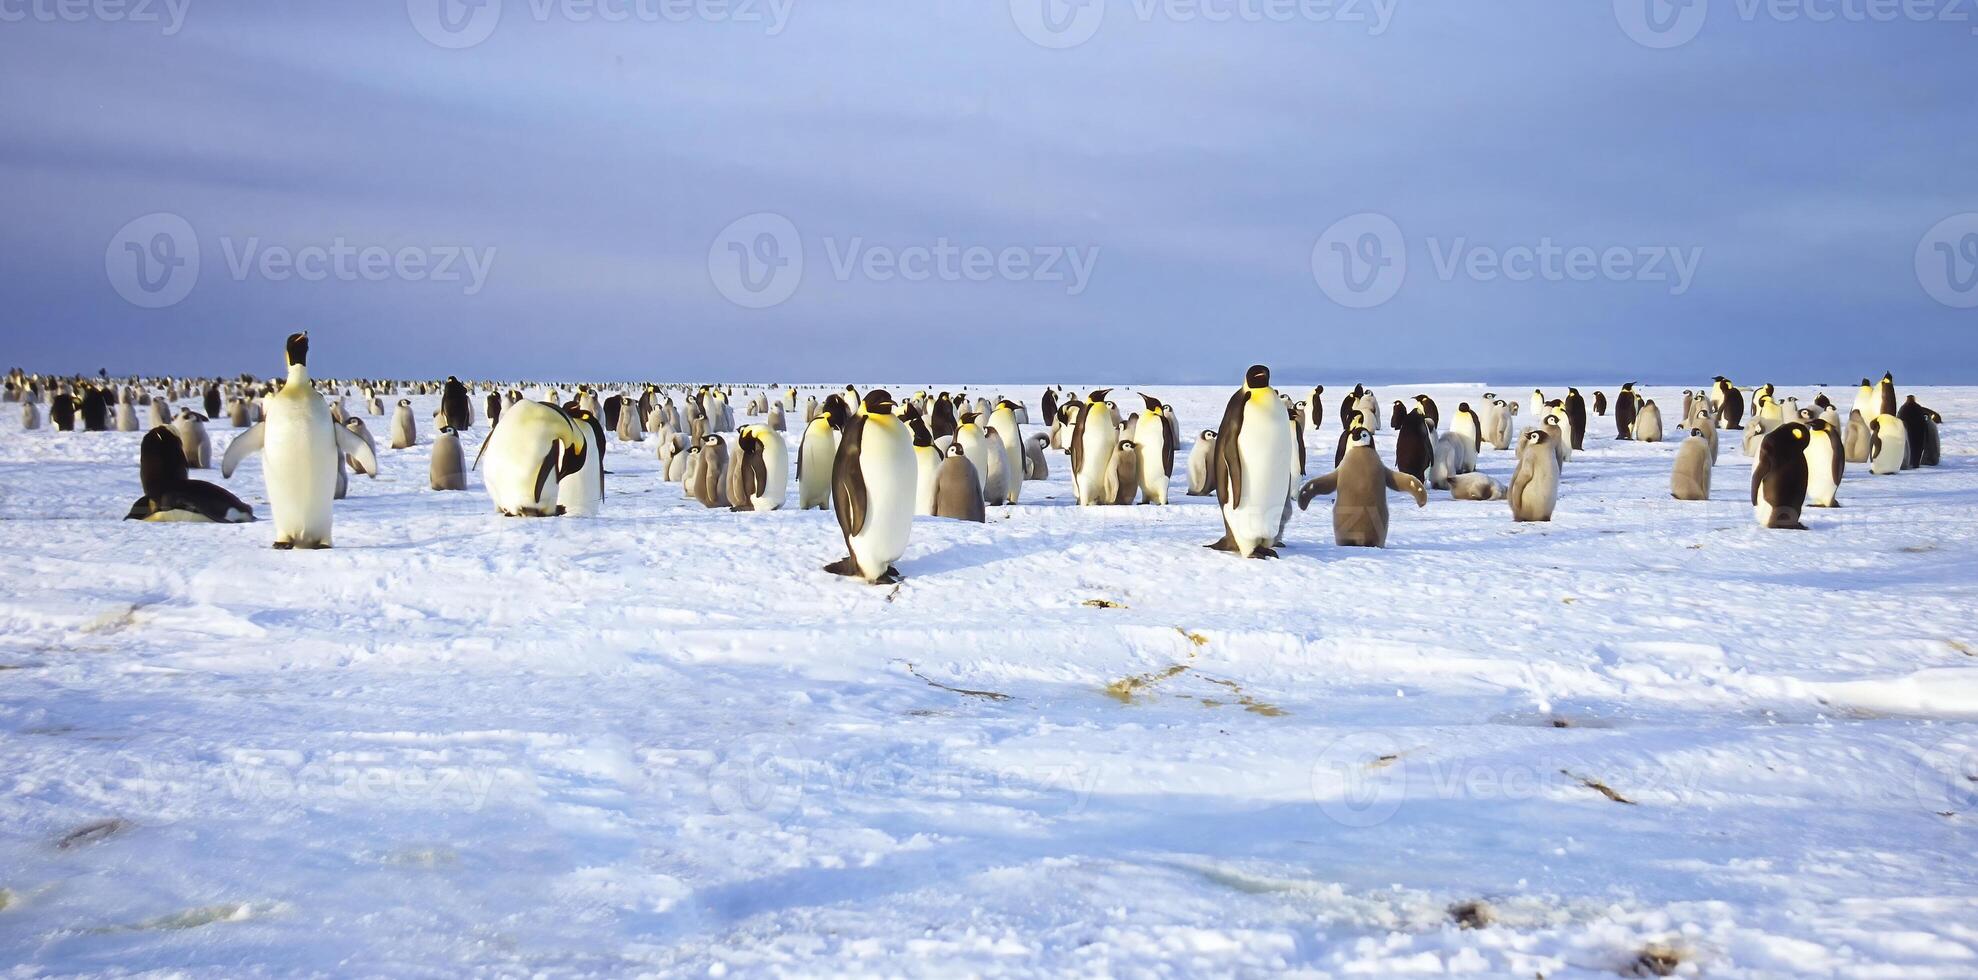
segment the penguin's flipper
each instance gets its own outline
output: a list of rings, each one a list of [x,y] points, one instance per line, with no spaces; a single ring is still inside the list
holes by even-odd
[[[265,437],[265,422],[256,423],[231,441],[223,457],[221,469],[223,478],[230,478],[239,463],[248,456],[262,450]]]
[[[537,501],[543,500],[553,475],[559,470],[559,457],[564,448],[563,443],[559,441],[553,441],[540,466],[534,485],[533,499]]]
[[[1300,490],[1297,497],[1298,505],[1301,510],[1307,509],[1311,500],[1318,496],[1334,493],[1337,489],[1338,471],[1336,470],[1307,481]]]
[[[865,420],[863,415],[855,416],[846,423],[834,463],[832,477],[833,508],[850,551],[849,539],[864,531],[868,501],[866,487],[859,461]]]
[[[351,430],[341,425],[334,425],[334,434],[338,450],[349,456],[353,467],[368,476],[375,478],[379,470],[378,462],[370,444]],[[229,457],[233,451],[230,445]]]
[[[1763,482],[1769,474],[1770,467],[1768,458],[1761,448],[1757,461],[1753,468],[1750,489],[1750,504],[1755,506],[1758,502]]]
[[[1243,416],[1249,389],[1245,388],[1235,392],[1227,404],[1224,416],[1217,430],[1216,449],[1216,484],[1220,501],[1226,507],[1240,507],[1242,486],[1240,439]]]
[[[1172,411],[1162,414],[1164,436],[1163,465],[1165,476],[1172,478],[1174,471],[1174,457],[1178,440],[1177,427]]]
[[[1411,475],[1388,470],[1386,480],[1388,488],[1395,491],[1408,493],[1413,496],[1419,508],[1426,506],[1427,498],[1424,487],[1419,480]]]
[[[150,496],[141,496],[133,504],[124,519],[129,520],[147,520],[154,511]]]

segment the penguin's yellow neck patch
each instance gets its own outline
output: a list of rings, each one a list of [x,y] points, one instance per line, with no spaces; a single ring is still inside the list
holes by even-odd
[[[1274,396],[1273,390],[1267,387],[1265,388],[1253,388],[1249,389],[1249,396],[1248,400],[1252,403],[1259,403],[1267,401]]]

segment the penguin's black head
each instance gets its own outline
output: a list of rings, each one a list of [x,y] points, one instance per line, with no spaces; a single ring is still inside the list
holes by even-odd
[[[1267,365],[1256,364],[1247,369],[1245,375],[1245,383],[1248,388],[1264,388],[1270,386],[1270,370]]]
[[[1141,396],[1148,410],[1153,413],[1158,413],[1162,408],[1162,404],[1158,398],[1143,393]]]
[[[874,415],[889,415],[893,413],[896,404],[894,398],[885,389],[874,389],[866,394],[863,400],[863,405],[866,413]]]
[[[1204,440],[1213,441],[1217,436],[1216,430],[1206,429],[1200,433],[1200,439]]]
[[[1458,406],[1458,413],[1470,413],[1472,410],[1468,402],[1461,402]]]
[[[1108,388],[1095,390],[1090,393],[1087,400],[1092,403],[1098,403],[1106,401],[1112,389]]]
[[[1131,440],[1122,440],[1118,445],[1120,449],[1137,449],[1137,444]]]
[[[1538,429],[1534,429],[1526,433],[1525,440],[1528,444],[1537,445],[1542,444],[1548,441],[1549,436],[1545,431]]]
[[[290,335],[286,340],[285,349],[286,363],[291,366],[305,366],[308,350],[308,338],[306,332],[299,332]]]
[[[965,454],[963,448],[957,443],[949,446],[946,452],[946,456],[951,457],[961,457],[965,458]]]
[[[155,502],[148,496],[142,496],[135,501],[124,519],[129,520],[146,520],[156,512]]]
[[[745,432],[739,438],[737,444],[740,451],[745,454],[752,453],[759,453],[763,450],[761,441],[755,434]]]
[[[1886,383],[1893,383],[1892,374],[1886,371],[1882,380]]]
[[[932,447],[931,433],[920,415],[915,412],[904,416],[912,436],[913,446],[918,447]]]
[[[1361,425],[1356,425],[1351,429],[1348,439],[1348,444],[1354,446],[1369,447],[1373,446],[1373,438],[1370,431]]]

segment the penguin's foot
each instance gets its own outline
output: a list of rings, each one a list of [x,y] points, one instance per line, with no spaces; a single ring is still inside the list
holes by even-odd
[[[294,546],[292,542],[284,540],[273,541],[272,547],[277,550],[292,550]]]
[[[885,572],[878,578],[874,580],[872,584],[881,585],[895,585],[904,581],[904,577],[895,566],[889,565]]]
[[[1275,559],[1280,557],[1276,550],[1270,547],[1258,547],[1252,551],[1250,557],[1256,559]]]
[[[834,574],[851,577],[860,577],[861,573],[857,567],[856,560],[849,556],[838,561],[823,566],[823,570]]]

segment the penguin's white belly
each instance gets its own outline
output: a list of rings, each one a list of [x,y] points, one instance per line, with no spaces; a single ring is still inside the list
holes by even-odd
[[[1833,457],[1831,452],[1824,449],[1813,449],[1805,454],[1808,467],[1807,505],[1819,507],[1832,507],[1836,505],[1837,485],[1833,477]],[[1812,438],[1824,441],[1828,438],[1824,433],[1815,433]]]
[[[300,397],[277,397],[269,399],[263,448],[264,477],[277,541],[304,545],[329,543],[331,528],[331,507],[337,483],[339,454],[327,405],[315,393],[304,391]]]
[[[1089,407],[1079,453],[1081,464],[1074,474],[1078,503],[1084,505],[1110,503],[1116,494],[1116,469],[1113,458],[1117,448],[1116,422],[1109,410]],[[1114,492],[1109,496],[1109,488]]]
[[[917,516],[933,516],[936,497],[938,471],[941,461],[939,453],[930,446],[915,448],[917,474],[915,512]]]
[[[802,464],[802,476],[799,482],[799,509],[829,506],[831,480],[839,434],[826,424],[820,425],[813,422],[806,430],[804,441],[799,448]]]
[[[881,424],[868,420],[860,439],[859,467],[866,491],[866,509],[862,531],[849,539],[851,550],[862,572],[869,578],[877,578],[904,553],[912,521],[918,478],[913,449],[905,426],[897,423]]]
[[[1168,477],[1164,469],[1166,454],[1166,426],[1160,418],[1150,415],[1143,415],[1137,425],[1134,440],[1139,448],[1140,482],[1144,497],[1149,503],[1166,504]]]
[[[1266,546],[1276,538],[1283,519],[1284,505],[1289,495],[1295,458],[1288,418],[1280,403],[1272,399],[1263,404],[1253,401],[1245,405],[1242,427],[1237,442],[1239,464],[1242,468],[1241,500],[1237,507],[1223,507],[1223,513],[1241,553],[1246,555],[1258,545]]]

